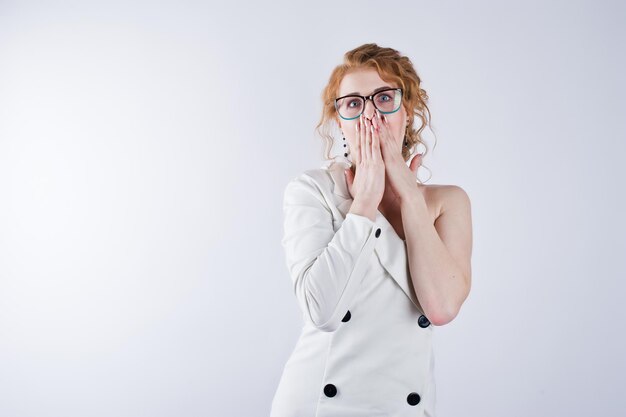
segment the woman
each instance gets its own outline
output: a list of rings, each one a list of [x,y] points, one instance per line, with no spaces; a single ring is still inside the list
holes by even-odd
[[[417,182],[416,173],[422,159],[418,155],[407,165],[424,126],[427,96],[410,60],[392,49],[366,44],[345,53],[343,64],[335,68],[324,91],[324,111],[318,127],[334,122],[342,130],[344,155],[351,163],[350,169],[338,161],[318,169],[308,170],[288,183],[284,195],[284,246],[287,264],[304,322],[300,337],[285,367],[272,403],[271,417],[402,416],[434,416],[436,395],[432,346],[433,325],[445,325],[456,316],[470,289],[471,221],[469,198],[461,187],[450,185],[424,185]],[[418,130],[412,129],[415,114],[424,122]]]

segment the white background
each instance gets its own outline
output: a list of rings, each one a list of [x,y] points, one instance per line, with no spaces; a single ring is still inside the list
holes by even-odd
[[[284,364],[294,346],[302,323],[282,254],[282,195],[285,184],[302,171],[323,166],[323,142],[313,131],[321,112],[321,90],[346,51],[369,41],[394,48],[411,58],[428,93],[437,145],[423,161],[433,174],[427,184],[457,184],[471,196],[473,224],[472,291],[456,320],[435,330],[438,417],[621,416],[626,405],[624,310],[626,289],[624,200],[626,6],[620,1],[561,1],[233,2],[46,2],[0,1],[0,415],[4,417],[93,416],[266,416]]]

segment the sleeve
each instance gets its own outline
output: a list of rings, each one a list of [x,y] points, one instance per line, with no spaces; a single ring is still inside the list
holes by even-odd
[[[364,216],[348,212],[338,231],[334,232],[332,214],[320,190],[311,177],[304,174],[288,182],[285,189],[283,202],[284,228],[282,244],[285,251],[286,263],[290,275],[297,300],[306,320],[310,320],[315,327],[323,331],[332,332],[339,326],[359,288],[374,250],[380,231],[376,223]]]

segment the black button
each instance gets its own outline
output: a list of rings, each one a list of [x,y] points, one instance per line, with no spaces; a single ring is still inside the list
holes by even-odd
[[[346,314],[342,320],[342,322],[346,322],[350,320],[351,316],[351,314],[349,310],[348,310]]]
[[[420,327],[425,328],[429,326],[430,324],[430,322],[426,316],[422,315],[418,318],[418,323]]]
[[[327,397],[333,397],[336,395],[337,391],[336,387],[332,384],[327,384],[324,388],[324,392]]]
[[[377,237],[379,237],[381,233],[381,229],[379,228],[378,228],[375,233],[375,237],[379,238]]]
[[[413,392],[408,395],[407,400],[408,403],[413,406],[417,405],[419,403],[421,399],[419,395],[417,393]]]

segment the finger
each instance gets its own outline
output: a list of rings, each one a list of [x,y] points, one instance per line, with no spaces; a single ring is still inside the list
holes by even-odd
[[[351,190],[353,179],[351,176],[352,172],[351,169],[348,169],[344,171],[346,179],[347,186],[350,193],[352,196]]]
[[[383,149],[386,145],[385,140],[384,133],[381,128],[380,117],[380,115],[378,109],[375,112],[374,122],[376,133],[378,138],[379,146]]]
[[[362,119],[361,120],[363,128],[361,131],[361,144],[363,148],[362,152],[361,150],[361,154],[363,157],[363,161],[365,161],[365,149],[367,145],[367,129],[368,129],[367,125],[367,121],[365,118],[365,116],[361,115]]]
[[[372,124],[371,120],[368,120],[368,127],[367,134],[366,139],[367,137],[367,156],[368,160],[372,161],[372,150],[373,134],[373,130],[374,128]]]
[[[361,164],[365,161],[366,136],[367,127],[365,121],[364,117],[362,117],[361,122],[361,130],[359,138],[360,145],[360,162]]]
[[[390,145],[394,142],[391,139],[391,135],[389,130],[387,124],[383,122],[381,114],[377,110],[377,122],[379,126],[379,135],[381,139],[381,145],[387,149],[391,149]]]
[[[378,129],[375,129],[373,136],[372,145],[372,155],[374,160],[378,161],[382,161],[383,157],[381,152],[380,133]]]
[[[367,120],[363,115],[363,122],[362,127],[363,125],[362,136],[362,148],[363,146],[362,152],[363,160],[365,163],[367,155],[366,151],[367,145],[367,139],[369,128],[367,121]]]
[[[360,138],[362,129],[363,129],[360,119],[358,119],[356,125],[356,131],[357,131],[355,144],[354,157],[354,161],[353,161],[356,165],[360,164],[361,158],[360,150],[361,146],[361,142]]]
[[[378,137],[380,142],[380,146],[383,150],[383,154],[388,149],[389,149],[388,143],[387,134],[381,121],[380,113],[377,109],[376,112],[376,126],[378,129]]]
[[[422,162],[422,155],[420,154],[416,154],[416,155],[412,160],[410,166],[411,171],[413,171],[416,175],[417,173],[417,171]]]

